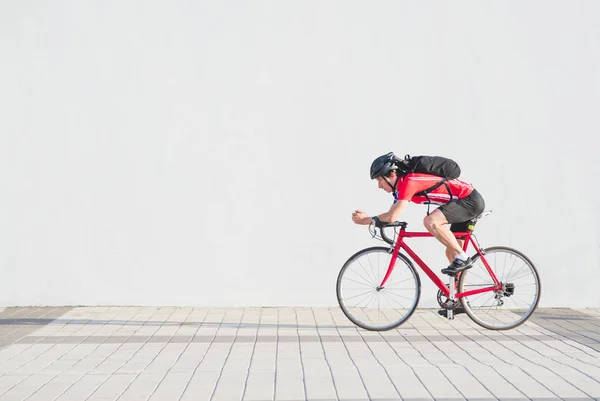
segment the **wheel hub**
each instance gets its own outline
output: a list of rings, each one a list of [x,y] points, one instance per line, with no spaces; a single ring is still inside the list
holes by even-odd
[[[503,285],[503,291],[504,289],[503,295],[507,297],[514,295],[515,287],[514,283],[506,283],[504,284]]]

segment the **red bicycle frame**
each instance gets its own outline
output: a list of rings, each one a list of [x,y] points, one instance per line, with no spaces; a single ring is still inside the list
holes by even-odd
[[[383,287],[390,275],[397,260],[400,249],[404,249],[411,259],[415,261],[446,297],[449,297],[450,292],[448,287],[418,256],[404,241],[404,238],[433,237],[432,233],[424,232],[408,232],[402,227],[395,243],[389,267],[384,278],[379,287]],[[491,291],[497,291],[502,289],[502,285],[498,280],[496,276],[478,247],[477,243],[473,240],[471,232],[458,232],[454,234],[456,238],[465,238],[463,249],[465,252],[470,242],[476,251],[495,284],[496,285],[492,286],[464,292],[457,294],[453,297],[458,298]]]

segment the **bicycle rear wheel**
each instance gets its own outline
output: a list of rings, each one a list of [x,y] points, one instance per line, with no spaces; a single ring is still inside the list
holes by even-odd
[[[392,329],[404,323],[412,314],[416,308],[420,297],[420,279],[411,262],[404,255],[399,254],[392,272],[383,288],[378,288],[388,269],[392,256],[389,252],[389,248],[381,247],[372,247],[360,251],[351,257],[343,266],[338,276],[337,285],[337,299],[342,310],[348,319],[361,328],[374,331],[383,331]]]
[[[488,329],[497,330],[505,330],[514,328],[522,324],[530,317],[537,307],[541,293],[541,286],[538,272],[532,262],[523,253],[511,248],[499,246],[482,250],[485,259],[496,276],[503,286],[501,290],[481,293],[461,298],[462,305],[470,318],[479,325]],[[495,285],[479,254],[473,257],[474,262],[471,268],[462,272],[459,281],[459,293]]]

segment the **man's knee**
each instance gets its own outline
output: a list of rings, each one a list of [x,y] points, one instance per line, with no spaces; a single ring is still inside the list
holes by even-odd
[[[423,224],[426,229],[431,232],[435,227],[436,224],[434,219],[431,218],[431,215],[429,215],[425,217],[423,221]]]
[[[444,224],[444,222],[437,218],[436,217],[435,215],[431,214],[425,217],[423,221],[424,227],[430,232],[433,230],[435,230]]]

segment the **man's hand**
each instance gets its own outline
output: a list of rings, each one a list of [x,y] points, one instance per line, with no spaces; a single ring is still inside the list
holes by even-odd
[[[371,223],[371,217],[370,217],[364,212],[359,210],[355,210],[352,214],[352,221],[357,224],[362,225],[367,225]]]

